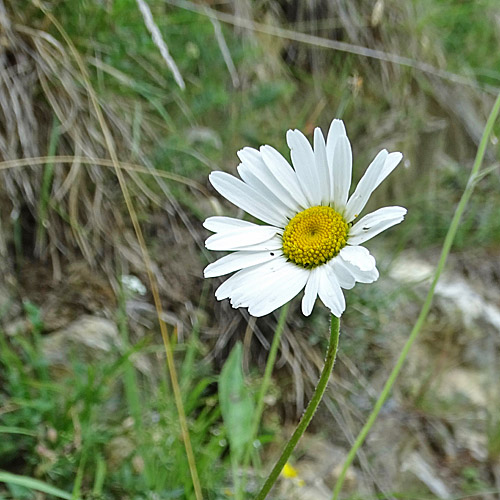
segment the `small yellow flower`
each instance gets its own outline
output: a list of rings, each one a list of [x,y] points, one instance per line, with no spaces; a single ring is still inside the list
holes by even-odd
[[[282,471],[282,473],[283,477],[291,479],[296,478],[298,477],[298,473],[296,469],[289,463],[287,462],[284,467]]]
[[[291,464],[287,462],[284,467],[281,473],[281,474],[284,478],[292,480],[298,487],[302,487],[305,485],[305,481],[303,479],[299,478],[298,472]]]

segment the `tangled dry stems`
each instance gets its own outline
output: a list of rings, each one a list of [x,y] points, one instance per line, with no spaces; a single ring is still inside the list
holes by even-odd
[[[24,233],[30,235],[23,251],[43,260],[50,260],[57,277],[62,261],[80,255],[92,266],[101,266],[111,275],[115,274],[114,258],[122,259],[136,269],[142,270],[140,255],[131,249],[126,235],[130,230],[123,216],[123,202],[114,174],[96,160],[107,156],[105,142],[76,66],[65,46],[47,31],[23,24],[13,7],[2,6],[0,25],[5,36],[4,49],[0,54],[0,160],[4,161],[48,155],[73,156],[72,164],[56,162],[24,168],[12,168],[2,173],[4,239],[9,242],[12,231],[11,222],[20,224]],[[154,172],[146,151],[133,138],[133,102],[108,100],[105,94],[100,96],[102,108],[121,157],[126,160],[132,159]],[[173,215],[179,215],[182,209],[172,196],[166,183],[157,175],[144,176],[129,169],[129,181],[139,210],[145,212],[153,210],[155,205]],[[166,132],[164,127],[151,125],[145,117],[141,139],[147,145],[159,140]],[[189,223],[187,216],[182,212],[180,217]],[[53,151],[49,151],[52,136]],[[43,210],[44,220],[39,220]]]

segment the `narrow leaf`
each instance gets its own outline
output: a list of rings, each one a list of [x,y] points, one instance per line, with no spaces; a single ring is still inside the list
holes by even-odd
[[[11,484],[42,492],[57,498],[61,498],[67,500],[71,500],[73,496],[69,493],[52,486],[42,481],[34,479],[30,477],[9,473],[4,471],[0,471],[0,482]]]
[[[244,381],[244,376],[242,368],[242,358],[243,352],[241,343],[237,343],[230,354],[223,367],[219,380],[219,394],[221,411],[233,457],[239,461],[251,437],[251,429],[254,410],[253,400],[250,395]]]

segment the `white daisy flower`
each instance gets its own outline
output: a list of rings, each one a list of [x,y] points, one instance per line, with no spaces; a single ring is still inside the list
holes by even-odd
[[[247,307],[250,314],[257,317],[264,316],[285,304],[305,288],[302,304],[302,313],[307,316],[311,314],[317,295],[336,317],[340,317],[345,309],[345,301],[342,288],[351,289],[356,282],[371,283],[378,279],[379,275],[374,257],[361,244],[404,219],[407,209],[395,206],[381,208],[357,220],[372,193],[402,160],[402,154],[398,152],[390,153],[385,149],[379,152],[359,182],[353,194],[349,197],[352,172],[352,151],[343,122],[335,118],[331,124],[326,141],[321,130],[317,127],[314,132],[314,148],[299,130],[288,130],[287,137],[293,166],[274,148],[265,144],[258,150],[246,147],[237,153],[242,163],[237,167],[241,180],[225,172],[211,172],[209,179],[214,188],[228,200],[266,225],[259,225],[239,219],[219,216],[209,217],[204,223],[205,228],[215,233],[206,240],[206,247],[210,250],[233,252],[206,267],[203,274],[206,278],[226,275],[238,271],[217,289],[215,295],[218,300],[229,298],[234,308]]]

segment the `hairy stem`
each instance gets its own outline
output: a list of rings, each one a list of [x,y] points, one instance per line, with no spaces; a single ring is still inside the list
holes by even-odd
[[[311,399],[297,427],[288,442],[279,459],[272,470],[255,500],[264,500],[274,484],[298,442],[308,426],[316,411],[322,398],[335,363],[339,338],[340,319],[332,315],[331,322],[330,339],[324,366],[319,379],[318,383]]]

